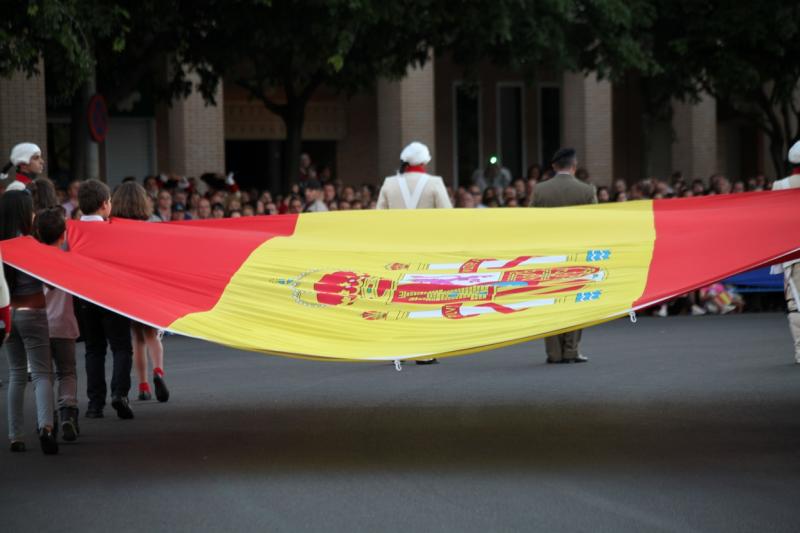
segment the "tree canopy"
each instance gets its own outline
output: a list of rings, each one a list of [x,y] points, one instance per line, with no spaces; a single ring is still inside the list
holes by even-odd
[[[708,93],[767,135],[776,176],[781,177],[786,170],[785,160],[789,146],[800,138],[800,96],[798,89],[800,78],[800,3],[777,0],[754,2],[676,0],[669,2],[651,4],[654,12],[650,21],[640,28],[640,39],[654,65],[645,78],[647,92],[653,101],[665,103],[672,98],[691,100],[703,93]]]
[[[191,70],[199,74],[199,88],[210,101],[221,79],[236,84],[284,120],[287,132],[285,186],[293,177],[307,104],[320,86],[347,94],[370,88],[379,78],[400,79],[410,66],[423,64],[432,52],[448,54],[469,73],[484,61],[518,70],[532,79],[542,65],[558,70],[595,71],[614,80],[632,72],[640,73],[648,99],[657,105],[708,93],[769,136],[775,169],[781,175],[787,146],[800,137],[800,103],[797,90],[800,69],[800,4],[775,0],[752,3],[724,0],[659,2],[655,0],[399,0],[391,3],[377,0],[194,0],[16,0],[6,3],[0,25],[0,77],[19,71],[34,73],[44,55],[54,96],[67,99],[94,74],[111,103],[123,98],[147,80],[164,99],[187,93],[192,87]]]

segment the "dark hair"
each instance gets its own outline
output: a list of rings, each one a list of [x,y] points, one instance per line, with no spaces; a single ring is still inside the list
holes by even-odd
[[[151,208],[147,198],[147,194],[144,188],[134,181],[128,181],[120,185],[114,193],[112,200],[112,207],[111,216],[115,217],[138,220],[149,220],[151,213]]]
[[[28,187],[31,192],[35,211],[54,207],[59,205],[55,187],[52,181],[46,177],[38,177],[31,182]]]
[[[572,148],[561,148],[553,156],[551,163],[554,169],[559,170],[567,169],[576,163],[576,151]]]
[[[31,234],[33,223],[33,202],[30,193],[26,190],[13,190],[4,192],[0,198],[0,240],[10,239]]]
[[[81,183],[78,193],[79,206],[84,215],[88,215],[95,214],[103,205],[107,201],[111,198],[110,190],[106,184],[96,179],[90,179]]]
[[[51,245],[59,240],[66,230],[65,213],[63,207],[58,206],[39,211],[34,222],[34,232],[36,239],[47,245]]]
[[[10,171],[14,166],[13,162],[8,161],[0,170],[0,179],[7,179]]]

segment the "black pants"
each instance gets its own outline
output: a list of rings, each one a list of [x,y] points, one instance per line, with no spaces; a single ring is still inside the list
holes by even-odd
[[[111,395],[127,397],[131,386],[132,350],[130,324],[129,319],[86,301],[80,300],[78,306],[81,317],[81,334],[85,343],[85,363],[87,378],[87,392],[90,408],[101,408],[105,405],[107,390],[105,376],[105,362],[107,346],[110,345],[113,358],[113,367],[111,385]]]

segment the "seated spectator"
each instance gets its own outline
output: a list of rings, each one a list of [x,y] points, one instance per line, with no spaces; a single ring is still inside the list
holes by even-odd
[[[168,221],[172,220],[172,194],[167,190],[163,190],[158,193],[156,209],[154,213],[161,221]]]
[[[229,196],[226,206],[226,212],[231,213],[229,212],[236,211],[241,211],[242,206],[242,202],[238,198],[234,196]]]
[[[335,185],[332,183],[325,183],[323,186],[322,201],[327,205],[329,205],[337,200]]]
[[[646,195],[640,183],[634,183],[630,188],[628,192],[623,191],[622,195],[625,199],[621,201],[634,200],[640,200],[646,198]],[[616,202],[621,200],[615,199]],[[616,197],[619,198],[619,195]]]
[[[189,196],[187,205],[189,214],[191,215],[193,219],[197,217],[198,206],[201,195],[196,192],[192,192]]]
[[[724,176],[720,176],[716,181],[716,185],[714,190],[716,194],[730,194],[732,189],[730,181]]]
[[[503,189],[503,204],[508,206],[511,200],[517,201],[517,193],[515,188],[511,186],[508,186]]]
[[[536,164],[528,166],[527,173],[527,181],[538,181],[542,178],[542,173],[540,165]]]
[[[197,219],[203,220],[211,218],[212,214],[211,202],[206,198],[199,198],[197,206]]]
[[[315,179],[309,179],[306,184],[304,194],[306,203],[303,212],[323,212],[328,210],[326,205],[322,199],[323,193],[321,184]]]
[[[610,201],[609,189],[605,186],[601,186],[597,188],[597,193],[598,203],[606,203]]]
[[[467,190],[462,190],[458,196],[455,206],[457,208],[475,208],[475,202],[472,194],[466,191]]]
[[[225,218],[225,210],[224,206],[220,203],[213,203],[211,210],[211,218],[216,219],[220,219]]]
[[[338,203],[338,210],[343,211],[347,210],[351,210],[351,203],[345,200],[340,200]]]
[[[627,185],[624,179],[616,179],[613,184],[613,194],[610,195],[615,197],[618,193],[627,191]]]
[[[377,199],[376,194],[376,189],[374,185],[366,184],[361,187],[361,201],[364,205],[368,205],[373,199]]]
[[[500,206],[496,196],[496,191],[492,188],[487,188],[483,194],[482,203],[488,207],[495,207]],[[496,205],[489,205],[493,203]]]
[[[522,202],[525,198],[527,193],[527,189],[525,180],[517,178],[513,181],[512,185],[516,192],[516,197],[518,202]]]
[[[715,283],[699,290],[700,305],[709,313],[714,314],[727,314],[733,312],[741,312],[744,307],[744,301],[740,295],[736,293],[732,286],[727,286],[720,283]]]
[[[153,198],[157,198],[160,190],[159,182],[156,176],[149,175],[145,177],[143,181],[143,185],[146,192]]]
[[[472,195],[475,207],[483,208],[487,207],[482,203],[482,195],[480,189],[477,185],[471,185],[468,190],[468,193]]]
[[[521,202],[521,205],[525,206],[529,206],[531,203],[536,185],[537,185],[538,181],[534,180],[528,180],[526,183],[526,193],[524,198]]]
[[[297,196],[293,196],[289,199],[288,206],[288,213],[293,214],[298,214],[302,212],[303,208],[303,204],[301,199]]]
[[[345,186],[342,191],[341,199],[347,202],[353,202],[355,199],[355,191],[353,187],[349,186]]]
[[[172,205],[171,220],[176,221],[190,220],[191,218],[186,211],[186,206],[182,203],[176,203]]]
[[[80,186],[80,180],[73,180],[68,184],[67,194],[68,198],[65,202],[60,205],[65,209],[66,217],[70,218],[74,209],[78,208],[78,190]]]
[[[249,216],[254,216],[255,214],[255,207],[250,203],[246,203],[248,204],[243,205],[241,213],[241,215],[246,217]]]

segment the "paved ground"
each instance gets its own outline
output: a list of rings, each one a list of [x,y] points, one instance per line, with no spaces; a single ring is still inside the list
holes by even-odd
[[[800,366],[793,366],[785,317],[776,313],[741,316],[622,320],[586,332],[584,347],[592,362],[584,365],[545,365],[542,341],[396,372],[391,365],[305,362],[239,352],[180,337],[167,339],[168,381],[174,394],[169,403],[136,403],[136,421],[120,421],[109,408],[103,421],[82,419],[81,441],[63,445],[60,456],[44,457],[31,436],[28,453],[17,455],[0,448],[0,532],[131,531],[559,531],[800,532]],[[29,427],[33,420],[32,395],[28,394]],[[0,413],[6,409],[5,386],[0,397]],[[7,375],[3,357],[0,375]]]

